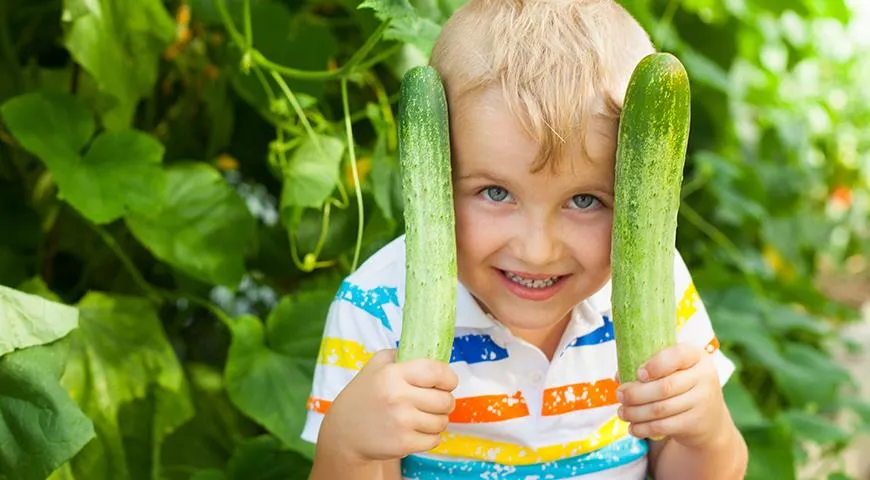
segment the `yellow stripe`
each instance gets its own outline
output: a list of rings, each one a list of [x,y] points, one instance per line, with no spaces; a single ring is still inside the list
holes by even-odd
[[[677,308],[677,327],[678,331],[682,329],[686,322],[696,313],[697,309],[696,303],[700,300],[697,290],[693,283],[690,283],[686,289],[681,300],[679,302]]]
[[[492,461],[507,465],[527,465],[558,460],[586,453],[598,449],[619,439],[626,435],[628,431],[628,424],[615,416],[591,435],[581,440],[537,448],[532,448],[510,443],[494,441],[478,437],[469,436],[448,432],[442,433],[442,442],[429,452],[435,454],[471,458],[483,461]]]
[[[322,343],[319,352],[318,363],[324,365],[329,365],[354,370],[360,370],[374,354],[368,351],[362,344],[349,340],[332,337],[325,337]]]

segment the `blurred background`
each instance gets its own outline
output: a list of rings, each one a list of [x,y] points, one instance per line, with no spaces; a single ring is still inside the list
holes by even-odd
[[[0,285],[78,308],[78,326],[44,349],[0,350],[0,479],[134,479],[259,480],[307,478],[312,448],[298,440],[325,313],[342,277],[403,229],[395,127],[398,80],[407,68],[424,62],[441,25],[464,0],[366,0],[90,0],[0,0]],[[692,82],[692,126],[677,237],[723,347],[740,368],[724,390],[735,418],[751,447],[750,479],[870,479],[870,355],[870,325],[863,310],[870,295],[870,194],[870,2],[863,0],[625,0],[621,3],[646,27],[659,49],[675,53],[685,64]],[[5,290],[0,291],[0,313],[12,310]],[[52,429],[39,423],[49,413]]]

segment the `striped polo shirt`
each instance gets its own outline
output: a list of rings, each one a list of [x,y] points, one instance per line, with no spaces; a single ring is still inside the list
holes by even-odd
[[[509,330],[484,312],[462,284],[458,284],[456,326],[450,365],[460,379],[454,393],[456,405],[441,443],[435,449],[406,457],[401,464],[404,479],[430,480],[443,479],[642,479],[646,477],[648,442],[628,434],[628,425],[617,417],[616,376],[617,362],[610,303],[610,282],[598,292],[576,306],[552,362],[536,347],[511,334]],[[370,257],[364,264],[344,280],[329,310],[315,372],[302,439],[315,443],[321,423],[332,401],[377,350],[397,347],[401,332],[405,266],[404,237],[400,236]],[[734,364],[719,350],[712,326],[680,254],[675,252],[678,340],[703,346],[714,359],[722,385],[734,371]]]

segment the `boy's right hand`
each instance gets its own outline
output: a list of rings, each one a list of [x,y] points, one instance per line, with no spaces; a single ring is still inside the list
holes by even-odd
[[[332,450],[351,462],[366,462],[401,458],[412,453],[430,450],[439,444],[441,434],[448,426],[448,416],[455,406],[455,400],[451,392],[456,388],[459,379],[447,363],[423,359],[395,363],[396,349],[386,349],[376,353],[337,397],[328,410],[321,431]]]

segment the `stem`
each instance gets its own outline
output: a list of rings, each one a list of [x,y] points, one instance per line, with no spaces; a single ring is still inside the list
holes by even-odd
[[[276,72],[272,70],[271,74],[273,78],[277,83],[293,107],[295,112],[302,122],[309,136],[316,146],[322,152],[319,141],[298,100],[282,77]]]
[[[350,119],[350,115],[347,88],[347,79],[341,78],[341,86],[342,100],[348,141],[348,145],[355,188],[358,205],[358,213],[359,217],[358,224],[357,240],[352,264],[351,271],[355,271],[357,266],[360,252],[364,227],[364,211],[356,160],[352,127]]]
[[[389,21],[384,21],[379,26],[368,38],[361,48],[355,52],[345,65],[335,70],[317,71],[302,70],[278,64],[269,60],[258,51],[252,50],[251,55],[254,62],[274,72],[278,72],[292,78],[312,80],[322,80],[338,78],[344,78],[350,75],[361,61],[377,43],[389,25]]]
[[[232,324],[232,320],[227,314],[214,304],[189,293],[177,293],[167,290],[158,288],[148,283],[133,262],[117,242],[115,238],[103,228],[88,221],[86,222],[103,240],[109,248],[118,258],[140,288],[145,291],[150,300],[156,304],[160,304],[163,300],[168,299],[176,300],[183,299],[207,309],[229,328]]]
[[[116,255],[135,282],[147,295],[152,302],[159,304],[162,298],[157,289],[148,283],[133,262],[111,234],[103,228],[88,221],[86,222],[103,240],[109,248]]]
[[[244,0],[243,5],[243,18],[244,24],[245,46],[246,49],[250,49],[253,48],[251,17],[250,0]]]

